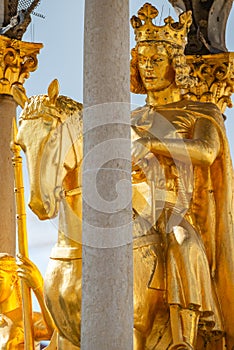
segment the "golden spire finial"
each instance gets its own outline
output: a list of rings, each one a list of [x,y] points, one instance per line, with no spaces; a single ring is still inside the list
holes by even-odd
[[[131,19],[132,28],[133,26],[135,33],[135,38],[137,42],[148,41],[161,41],[170,43],[171,45],[184,48],[187,42],[187,34],[191,25],[192,21],[192,12],[190,11],[182,13],[179,17],[179,22],[174,22],[171,16],[167,17],[164,21],[166,25],[158,26],[153,24],[152,20],[158,16],[158,11],[155,7],[148,3],[145,3],[138,12],[138,17],[134,15]]]

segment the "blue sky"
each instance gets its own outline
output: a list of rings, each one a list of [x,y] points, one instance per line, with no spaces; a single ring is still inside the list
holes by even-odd
[[[39,57],[39,63],[38,70],[34,72],[25,84],[25,86],[28,96],[45,93],[50,82],[56,77],[60,83],[61,94],[66,95],[82,103],[83,90],[82,84],[83,78],[83,35],[84,13],[84,0],[71,0],[67,1],[55,0],[42,0],[40,6],[36,11],[45,15],[45,19],[43,19],[33,16],[33,21],[23,39],[25,41],[43,42],[44,46]],[[44,274],[50,251],[57,238],[57,221],[40,222],[35,215],[28,211],[28,225],[30,257],[38,266],[42,272]],[[234,111],[228,110],[226,114],[228,118],[226,124],[231,150],[234,158]],[[228,23],[227,32],[227,46],[229,51],[234,51],[234,42],[232,34],[234,30],[234,10],[232,10]],[[157,0],[151,2],[161,11],[163,7],[163,18],[175,12],[166,0]],[[130,0],[130,15],[136,14],[138,9],[143,5],[145,1],[135,0]],[[137,95],[132,97],[132,104],[144,105],[145,96]],[[28,188],[27,173],[25,170],[25,176],[26,200],[28,197]],[[131,29],[131,47],[134,46],[133,34]]]

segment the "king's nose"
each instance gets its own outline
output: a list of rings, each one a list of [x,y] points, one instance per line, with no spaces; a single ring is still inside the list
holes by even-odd
[[[147,59],[146,64],[146,69],[151,69],[149,70],[153,69],[151,59]]]

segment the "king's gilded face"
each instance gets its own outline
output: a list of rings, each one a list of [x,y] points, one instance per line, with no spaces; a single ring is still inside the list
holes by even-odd
[[[175,78],[175,73],[170,61],[168,54],[165,48],[162,44],[159,45],[151,43],[146,43],[138,46],[138,67],[142,81],[147,91],[158,91],[163,90],[169,86],[173,82]]]

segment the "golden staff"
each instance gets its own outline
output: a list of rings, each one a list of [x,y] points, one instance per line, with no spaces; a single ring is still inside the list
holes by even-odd
[[[16,208],[17,231],[18,237],[18,249],[20,254],[24,257],[28,258],[28,246],[27,237],[26,216],[24,194],[23,178],[22,163],[22,158],[20,155],[20,146],[16,144],[17,129],[16,120],[17,119],[13,118],[12,132],[12,136],[11,149],[13,153],[12,164],[13,162],[15,187],[14,192],[15,192]],[[21,280],[21,287],[23,307],[23,311],[24,333],[25,350],[34,350],[34,336],[33,331],[32,310],[32,306],[31,291],[24,280]]]

